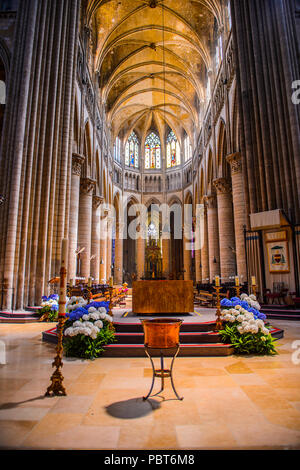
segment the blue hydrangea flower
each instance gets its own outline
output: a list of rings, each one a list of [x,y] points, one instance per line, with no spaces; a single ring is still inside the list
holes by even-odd
[[[85,306],[85,307],[87,310],[91,307],[93,307],[97,309],[101,307],[104,307],[108,313],[109,307],[109,302],[102,301],[100,302],[94,301]]]
[[[229,299],[225,298],[223,299],[222,299],[221,303],[221,307],[232,307],[232,303]]]
[[[248,311],[249,309],[249,304],[245,301],[241,301],[241,304],[239,305],[243,306],[241,307]]]
[[[51,310],[54,311],[58,311],[58,307],[59,308],[58,304],[54,304],[51,306]]]
[[[69,313],[66,314],[72,321],[79,320],[83,315],[88,314],[88,313],[87,309],[83,307],[80,307],[74,310]]]
[[[240,305],[241,307],[241,300],[239,299],[235,300],[231,299],[232,303],[232,306],[235,306]]]
[[[260,312],[258,314],[258,319],[262,320],[266,320],[267,316],[266,318],[266,315]]]
[[[59,299],[59,295],[57,294],[53,294],[49,296],[48,301],[49,299],[58,301]]]

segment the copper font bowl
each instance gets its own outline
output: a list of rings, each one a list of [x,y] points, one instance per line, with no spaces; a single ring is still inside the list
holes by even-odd
[[[182,322],[181,320],[173,319],[165,319],[159,318],[157,319],[145,320],[141,320],[143,326],[144,334],[144,343],[147,347],[152,348],[162,349],[167,348],[173,348],[179,345],[179,333]]]

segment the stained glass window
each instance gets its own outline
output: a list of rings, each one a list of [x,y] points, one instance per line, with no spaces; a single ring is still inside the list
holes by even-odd
[[[121,161],[121,141],[119,137],[117,137],[114,144],[114,159],[119,162]]]
[[[145,168],[148,169],[160,169],[161,167],[161,147],[160,140],[158,136],[158,135],[153,132],[151,132],[147,137],[145,143]]]
[[[190,140],[188,136],[186,136],[184,140],[184,146],[185,162],[186,162],[192,158],[192,147],[190,143]]]
[[[178,165],[181,163],[180,152],[180,146],[178,141],[173,131],[170,131],[167,138],[167,168],[170,168]]]
[[[139,141],[137,136],[134,131],[133,131],[129,137],[125,147],[125,165],[130,167],[137,168],[138,168],[139,164]]]

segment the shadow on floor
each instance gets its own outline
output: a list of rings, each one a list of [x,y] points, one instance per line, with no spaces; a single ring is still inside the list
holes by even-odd
[[[18,402],[8,402],[1,405],[0,406],[0,410],[10,409],[15,408],[22,404],[27,403],[46,398],[45,395],[41,395],[30,399]],[[48,396],[47,398],[49,398]]]
[[[106,412],[110,415],[117,418],[124,419],[132,419],[139,418],[145,416],[159,408],[160,408],[160,402],[152,399],[145,400],[141,397],[142,398],[135,398],[118,402],[113,403],[106,407]]]

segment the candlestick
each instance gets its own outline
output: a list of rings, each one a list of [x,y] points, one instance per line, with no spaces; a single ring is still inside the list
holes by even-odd
[[[59,301],[57,333],[57,341],[56,356],[53,363],[52,362],[52,367],[56,366],[56,369],[52,375],[51,379],[51,383],[46,392],[44,396],[49,396],[52,394],[56,396],[62,395],[66,395],[66,391],[62,383],[64,378],[61,373],[61,369],[63,365],[62,357],[63,353],[63,329],[65,321],[66,292],[67,284],[66,285],[67,274],[66,268],[67,264],[68,242],[67,238],[62,240],[61,261],[60,278],[59,295]]]
[[[256,280],[255,276],[252,276],[251,280],[252,282],[252,292],[256,297]]]
[[[220,294],[220,286],[215,285],[214,288],[216,291],[216,301],[217,299],[216,308],[217,306],[216,315],[217,318],[216,323],[216,328],[215,326],[216,331],[217,331],[221,330],[222,326],[221,313]]]
[[[239,297],[240,295],[240,286],[239,277],[237,276],[235,276],[235,282],[236,296]]]

